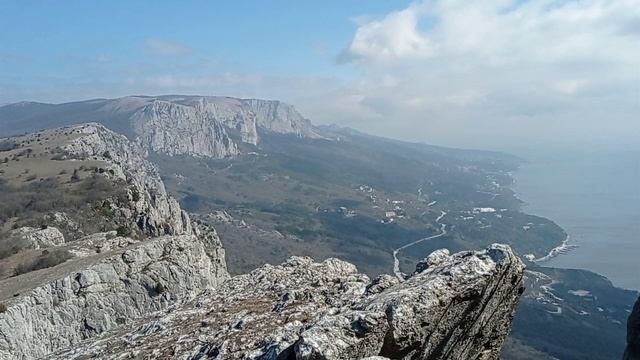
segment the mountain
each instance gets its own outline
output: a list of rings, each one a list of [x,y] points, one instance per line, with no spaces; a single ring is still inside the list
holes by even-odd
[[[52,129],[2,140],[2,155],[4,159],[0,171],[0,251],[0,359],[29,359],[46,357],[51,352],[126,323],[144,315],[192,298],[207,288],[221,284],[229,277],[224,260],[224,251],[214,230],[205,226],[194,224],[174,199],[167,194],[155,166],[143,158],[141,149],[125,137],[115,133],[98,124],[92,123],[69,127]]]
[[[523,278],[527,287],[516,313],[513,330],[501,356],[505,359],[609,359],[622,357],[626,332],[625,322],[638,293],[614,287],[607,279],[587,271],[549,268],[541,261],[567,238],[565,231],[551,220],[524,213],[512,188],[512,174],[523,160],[513,156],[497,152],[445,148],[378,137],[335,126],[313,126],[291,108],[276,102],[210,97],[169,96],[147,97],[142,96],[55,105],[24,103],[0,107],[0,131],[26,131],[29,126],[45,126],[57,122],[95,121],[125,134],[143,160],[153,163],[167,195],[176,199],[188,215],[193,228],[215,229],[224,247],[229,276],[241,276],[267,264],[285,264],[291,256],[308,256],[318,261],[336,257],[354,264],[361,272],[374,279],[392,273],[401,278],[413,273],[425,255],[443,248],[456,252],[485,248],[494,243],[508,244],[529,267]],[[38,138],[34,133],[19,141],[0,139],[0,159],[8,153],[8,162],[0,166],[10,177],[9,190],[0,192],[11,205],[6,213],[12,216],[5,228],[8,233],[14,225],[24,230],[18,236],[29,245],[29,254],[37,261],[41,253],[32,248],[60,242],[57,232],[39,227],[49,224],[74,241],[94,233],[120,228],[134,238],[156,237],[175,228],[160,219],[141,229],[136,216],[125,217],[123,210],[110,211],[113,198],[132,199],[135,193],[123,181],[109,187],[99,180],[108,157],[98,152],[82,161],[58,149],[58,142],[40,145],[44,133]],[[80,229],[49,222],[60,218],[41,211],[59,205]],[[53,204],[36,201],[46,189]],[[81,181],[67,183],[76,168]],[[27,157],[27,148],[41,155]],[[251,119],[255,119],[257,139],[254,135]],[[153,199],[154,193],[148,191],[143,198]],[[41,156],[59,159],[54,164]],[[101,189],[95,196],[86,189]],[[131,328],[122,333],[137,336]],[[63,181],[50,183],[51,176]],[[133,124],[147,124],[136,129]],[[79,136],[69,132],[69,139]]]
[[[405,276],[383,275],[371,280],[346,261],[330,258],[318,263],[306,257],[292,257],[280,265],[264,265],[248,274],[231,277],[226,270],[225,253],[215,229],[199,221],[193,221],[167,193],[155,166],[143,158],[140,146],[94,122],[1,139],[0,153],[7,159],[0,164],[0,178],[3,222],[0,231],[1,266],[4,270],[0,277],[0,359],[82,359],[90,357],[117,359],[122,357],[224,359],[396,359],[400,357],[467,359],[497,359],[510,329],[514,311],[523,289],[524,265],[508,246],[495,244],[481,251],[466,251],[451,255],[446,250],[437,251],[420,261],[415,271]]]
[[[115,99],[98,99],[60,104],[49,104],[26,102],[11,104],[0,107],[0,137],[90,121],[98,122],[137,141],[142,148],[169,155],[188,155],[220,158],[239,155],[243,147],[259,144],[262,133],[292,134],[302,137],[316,138],[320,136],[310,122],[291,106],[282,102],[253,99],[240,99],[225,97],[181,96],[168,95],[155,97],[141,96],[132,96]]]

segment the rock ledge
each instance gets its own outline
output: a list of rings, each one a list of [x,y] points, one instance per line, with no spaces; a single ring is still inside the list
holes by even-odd
[[[423,262],[419,271],[401,283],[387,276],[371,281],[351,264],[333,258],[316,264],[311,258],[295,257],[278,266],[266,265],[247,274],[233,277],[215,291],[206,291],[183,306],[162,310],[131,324],[82,343],[72,349],[57,353],[53,359],[78,359],[95,356],[106,359],[126,358],[233,359],[498,359],[502,344],[510,329],[513,313],[523,289],[523,264],[506,245],[493,245],[485,250],[474,252],[470,251],[449,255],[440,252],[437,262]]]

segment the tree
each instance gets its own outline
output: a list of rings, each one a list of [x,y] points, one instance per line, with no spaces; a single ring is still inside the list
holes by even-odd
[[[76,182],[80,180],[80,178],[78,174],[78,169],[74,169],[74,171],[70,179],[71,179],[72,182]]]

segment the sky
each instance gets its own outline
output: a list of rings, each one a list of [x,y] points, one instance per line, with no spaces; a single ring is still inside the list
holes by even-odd
[[[197,94],[278,99],[292,104],[315,123],[343,125],[378,135],[448,146],[496,149],[586,147],[640,148],[640,0],[497,0],[357,1],[353,0],[301,1],[102,1],[0,1],[0,104],[21,101],[61,102],[138,94]]]

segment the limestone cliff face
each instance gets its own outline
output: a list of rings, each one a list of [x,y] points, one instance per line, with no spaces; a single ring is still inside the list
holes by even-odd
[[[186,155],[214,157],[218,158],[237,155],[239,152],[237,144],[230,138],[225,127],[212,116],[200,107],[183,105],[161,100],[157,100],[137,111],[132,118],[132,125],[140,143],[144,147],[159,153],[170,155]]]
[[[164,309],[173,304],[193,298],[207,288],[218,286],[228,277],[224,261],[224,254],[220,243],[216,236],[198,237],[191,235],[160,237],[145,241],[108,253],[74,259],[57,268],[42,271],[61,273],[59,277],[18,297],[3,299],[8,308],[5,313],[0,313],[0,359],[34,359],[44,357],[54,351],[72,346],[80,341],[120,326],[151,312]],[[1,286],[8,288],[16,287],[21,282],[29,282],[43,273],[36,272],[5,280]]]
[[[95,356],[106,359],[126,358],[239,359],[498,359],[501,346],[509,331],[513,313],[523,288],[523,265],[507,246],[494,245],[486,250],[437,257],[437,262],[432,258],[407,280],[401,283],[394,277],[384,275],[371,282],[351,264],[335,259],[317,263],[308,258],[295,257],[279,266],[266,265],[248,274],[233,277],[215,291],[207,291],[180,308],[162,311],[53,355],[52,359],[80,359]]]
[[[56,228],[51,226],[44,229],[38,229],[30,227],[22,227],[11,231],[11,236],[17,236],[23,239],[26,248],[36,249],[59,246],[65,243],[64,235]]]
[[[628,320],[627,329],[628,333],[627,337],[627,341],[628,345],[624,355],[624,360],[640,360],[640,297],[635,305],[633,310]]]
[[[144,148],[168,155],[186,155],[221,158],[238,155],[241,151],[239,145],[241,143],[256,145],[260,142],[260,133],[270,132],[315,138],[319,136],[313,125],[291,106],[282,102],[252,99],[239,99],[224,97],[198,97],[165,96],[157,98],[144,98],[148,101],[142,107],[138,101],[133,104],[140,106],[132,115],[130,121],[133,134]],[[123,102],[126,98],[113,101]],[[126,104],[133,103],[129,99]]]
[[[122,180],[131,186],[128,191],[130,207],[125,209],[119,209],[139,227],[142,232],[150,236],[156,236],[168,234],[192,234],[191,223],[186,212],[182,211],[177,201],[168,195],[156,167],[145,159],[143,150],[124,136],[116,133],[99,124],[90,123],[69,128],[79,134],[75,138],[61,147],[67,156],[74,158],[86,160],[94,159],[103,161],[107,164],[105,176],[110,176]]]
[[[51,131],[44,137],[57,136],[54,140],[58,145],[53,151],[58,158],[49,165],[56,166],[56,161],[77,162],[95,165],[95,175],[111,180],[119,187],[118,196],[124,198],[117,201],[104,201],[99,205],[114,213],[118,221],[116,225],[137,227],[136,238],[120,237],[116,229],[90,235],[68,242],[56,227],[51,226],[41,229],[26,227],[16,229],[11,235],[23,237],[29,249],[60,247],[74,257],[54,267],[29,272],[0,281],[0,359],[33,359],[46,357],[53,352],[128,323],[135,319],[191,299],[205,290],[219,286],[228,278],[223,248],[215,230],[204,225],[192,225],[188,216],[174,199],[168,195],[155,167],[144,158],[144,152],[138,145],[98,124],[90,123]],[[51,223],[69,225],[72,221],[62,213],[55,212],[43,218]],[[73,187],[60,187],[60,191],[73,191]],[[84,217],[78,220],[90,222],[91,218]]]
[[[278,101],[210,96],[194,96],[166,95],[164,96],[130,96],[114,99],[97,99],[61,104],[21,103],[0,106],[0,137],[41,130],[43,125],[50,127],[67,126],[89,121],[99,122],[110,129],[127,136],[131,140],[137,140],[143,148],[167,155],[186,155],[219,158],[237,156],[245,145],[259,145],[261,137],[268,133],[291,134],[301,137],[320,138],[319,130],[290,105]]]
[[[242,100],[245,106],[249,108],[251,112],[255,114],[257,125],[267,130],[278,133],[287,134],[294,134],[301,137],[309,137],[313,138],[320,137],[309,120],[305,119],[294,107],[285,103],[278,101],[271,101],[255,99]]]

